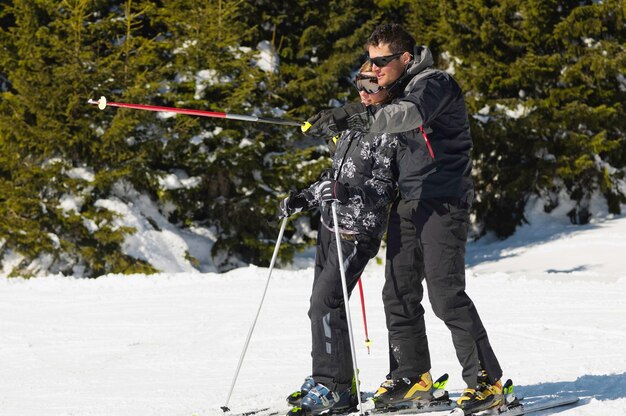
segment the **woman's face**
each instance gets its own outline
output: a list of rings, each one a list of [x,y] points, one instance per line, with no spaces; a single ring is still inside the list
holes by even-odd
[[[387,90],[382,89],[375,93],[369,93],[364,90],[359,91],[360,98],[362,103],[367,106],[377,104],[382,102],[386,100],[387,96]],[[376,77],[376,72],[362,72],[359,74],[366,76]]]

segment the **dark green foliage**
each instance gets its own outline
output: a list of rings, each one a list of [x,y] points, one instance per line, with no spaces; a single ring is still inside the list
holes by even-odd
[[[563,190],[579,204],[576,210],[585,211],[592,193],[599,191],[607,197],[610,212],[619,213],[619,204],[626,201],[618,189],[618,181],[623,178],[624,171],[612,169],[624,167],[624,146],[626,87],[620,77],[626,67],[624,12],[622,2],[612,1],[585,4],[578,1],[520,1],[514,0],[491,2],[477,0],[460,2],[450,1],[441,2],[440,33],[448,40],[446,50],[462,61],[455,64],[456,76],[466,91],[469,112],[479,116],[472,120],[475,143],[476,181],[478,196],[476,207],[478,217],[487,230],[494,230],[501,236],[509,236],[522,221],[525,200],[534,193],[546,197],[546,210],[553,209],[555,196]]]
[[[402,24],[433,51],[439,67],[451,69],[466,93],[475,144],[476,219],[482,230],[509,236],[522,221],[525,203],[533,194],[545,198],[547,211],[556,205],[561,191],[580,203],[571,217],[584,221],[589,197],[597,191],[606,196],[611,212],[618,212],[625,199],[617,184],[623,177],[626,160],[624,103],[626,99],[624,5],[619,1],[598,2],[519,0],[412,1],[356,0],[323,1],[155,0],[16,0],[0,4],[0,256],[16,252],[24,258],[12,275],[36,275],[40,270],[96,276],[112,272],[155,272],[148,263],[123,254],[122,241],[135,230],[120,226],[119,217],[100,202],[114,197],[132,203],[131,197],[115,190],[121,185],[149,196],[167,219],[178,227],[205,226],[219,236],[211,252],[220,271],[243,263],[268,264],[277,234],[276,207],[283,195],[312,183],[331,160],[322,142],[303,138],[296,128],[186,116],[162,117],[150,112],[109,108],[104,112],[85,104],[88,98],[180,107],[303,120],[334,103],[357,99],[351,77],[365,58],[363,45],[378,22],[392,20]],[[311,242],[296,221],[290,222],[280,256],[284,261]],[[259,49],[274,50],[280,63],[276,72],[259,64]],[[194,179],[193,187],[165,187],[161,179],[174,173]]]
[[[126,137],[139,134],[141,117],[114,119],[85,105],[87,98],[94,96],[94,91],[106,90],[105,84],[112,85],[139,99],[149,96],[149,89],[136,87],[159,77],[146,69],[155,66],[157,59],[152,53],[138,54],[138,50],[151,51],[154,46],[151,40],[133,36],[143,27],[140,17],[154,7],[149,1],[134,5],[130,2],[115,6],[111,2],[79,0],[61,3],[50,1],[16,1],[2,10],[3,21],[10,23],[0,31],[3,47],[0,56],[0,72],[6,75],[10,85],[0,97],[0,142],[2,146],[1,196],[2,203],[0,239],[4,240],[3,250],[12,250],[24,256],[23,266],[38,258],[51,272],[71,273],[77,267],[90,277],[110,272],[149,272],[155,270],[144,262],[121,254],[120,244],[131,229],[114,226],[111,212],[92,206],[98,198],[107,196],[113,183],[120,179],[141,182],[145,149],[129,147]],[[76,167],[86,167],[94,172],[94,182],[69,178],[69,172]],[[66,210],[61,207],[65,198],[82,200],[82,208]],[[12,274],[28,275],[38,272],[19,265]],[[93,224],[93,229],[88,229],[86,223]]]

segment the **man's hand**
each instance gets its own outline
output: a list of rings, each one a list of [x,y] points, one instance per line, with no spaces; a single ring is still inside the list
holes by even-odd
[[[304,134],[315,137],[321,137],[325,138],[332,137],[345,130],[352,130],[366,132],[368,131],[370,123],[366,105],[359,103],[351,103],[344,106],[330,110],[324,110],[309,119],[301,129]]]
[[[367,111],[367,107],[361,103],[350,103],[332,110],[333,118],[337,130],[340,131],[349,130],[365,132],[369,131],[369,115]]]
[[[280,202],[278,218],[281,219],[296,214],[309,206],[306,199],[302,194],[291,191],[289,195]]]
[[[319,192],[321,202],[337,201],[343,204],[347,202],[349,197],[347,188],[339,182],[334,180],[326,180],[319,184],[317,188],[317,192]]]
[[[338,131],[332,114],[332,110],[322,110],[317,114],[310,118],[301,129],[303,133],[309,136],[326,138],[335,136]]]

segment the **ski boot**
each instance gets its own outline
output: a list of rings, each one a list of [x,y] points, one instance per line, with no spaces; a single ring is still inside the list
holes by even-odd
[[[286,398],[288,405],[300,407],[302,398],[305,397],[310,390],[315,387],[316,383],[312,376],[307,376],[299,391],[295,391]],[[351,389],[352,393],[356,398],[356,378],[353,376],[351,384]]]
[[[338,392],[332,391],[325,386],[318,383],[302,398],[300,406],[292,408],[287,414],[287,416],[315,416],[323,413],[326,414],[347,413],[356,410],[357,398],[352,392],[351,388]]]
[[[296,391],[289,395],[286,399],[290,406],[300,406],[302,398],[306,396],[311,389],[315,387],[315,382],[311,375],[306,377],[304,382],[300,388],[300,390]]]
[[[484,370],[480,370],[478,377],[478,385],[474,388],[466,388],[463,393],[457,400],[457,408],[463,411],[464,415],[472,414],[484,410],[496,408],[502,405],[504,400],[502,382],[499,380],[492,384],[488,380],[487,374]]]
[[[518,407],[521,407],[521,401],[520,403],[521,398],[519,398],[515,395],[513,382],[509,378],[504,384],[502,389],[503,401],[505,406],[510,409]]]
[[[393,409],[408,408],[413,407],[414,402],[430,403],[433,399],[432,391],[433,389],[433,382],[430,372],[426,372],[418,377],[412,378],[406,377],[398,379],[389,379],[382,383],[374,395],[373,400],[377,409],[386,408]]]

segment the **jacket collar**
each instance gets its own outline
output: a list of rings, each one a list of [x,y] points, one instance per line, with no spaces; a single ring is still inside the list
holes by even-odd
[[[404,74],[389,87],[388,91],[391,97],[395,98],[404,95],[404,89],[412,78],[416,75],[433,66],[434,64],[434,60],[431,52],[427,46],[417,46],[414,48],[413,59],[408,64]]]
[[[430,50],[427,46],[417,46],[414,48],[413,59],[409,63],[407,68],[406,75],[412,76],[417,74],[430,67],[434,65],[434,60],[432,54]]]

